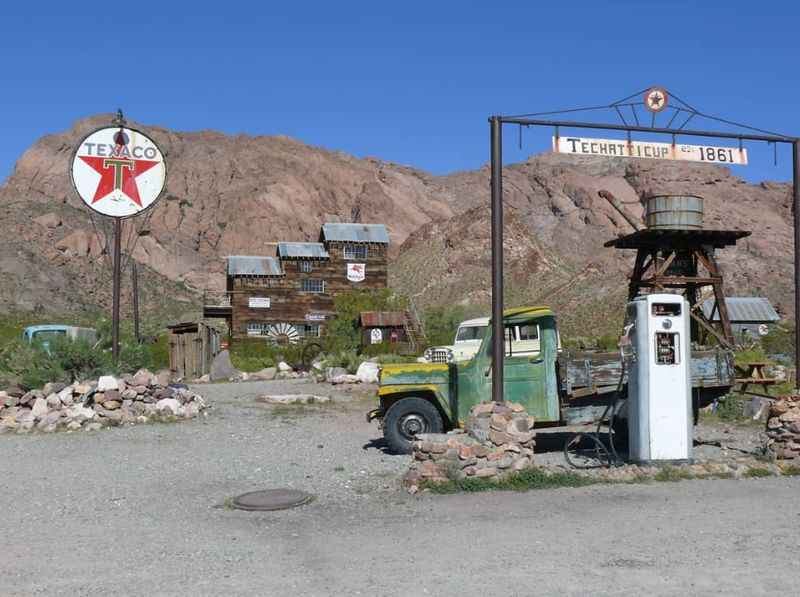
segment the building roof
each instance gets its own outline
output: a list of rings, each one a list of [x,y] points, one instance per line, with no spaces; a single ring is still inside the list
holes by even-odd
[[[353,242],[374,243],[389,244],[390,240],[385,226],[381,224],[337,223],[325,223],[322,228],[322,238],[326,241]]]
[[[691,248],[708,245],[718,248],[722,248],[735,245],[738,240],[752,235],[750,231],[734,230],[710,230],[706,229],[698,230],[664,229],[643,229],[603,243],[605,247],[612,247],[620,249]]]
[[[227,274],[230,276],[275,276],[284,275],[280,262],[277,257],[263,256],[229,256],[227,259]]]
[[[768,299],[761,297],[726,297],[725,302],[731,323],[740,323],[753,322],[764,323],[780,321],[780,317],[771,304]],[[715,304],[715,299],[709,298],[704,301],[702,307],[703,312],[707,318],[710,317]],[[714,321],[719,321],[719,312],[714,314]]]
[[[329,255],[322,243],[310,242],[278,242],[278,253],[281,258],[299,258],[322,259],[328,259]]]
[[[360,313],[361,327],[402,327],[405,323],[405,316],[403,312],[395,311],[369,311]]]

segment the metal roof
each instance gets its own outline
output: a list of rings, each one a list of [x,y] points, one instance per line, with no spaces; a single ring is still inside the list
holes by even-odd
[[[227,259],[227,272],[229,276],[273,276],[284,275],[280,262],[277,257],[263,256],[229,256]]]
[[[328,259],[329,255],[322,243],[306,242],[278,242],[278,253],[281,258],[301,258]]]
[[[389,244],[390,240],[385,226],[380,224],[338,223],[325,223],[322,228],[322,236],[325,241],[356,242]]]
[[[377,311],[360,312],[361,325],[364,327],[402,327],[405,323],[405,316],[403,312],[385,311],[387,312]]]
[[[729,317],[732,323],[757,322],[775,322],[780,321],[780,317],[771,304],[768,299],[761,297],[728,297],[724,300],[728,310]],[[703,301],[702,310],[706,317],[710,316],[715,304],[715,299],[710,298]],[[714,321],[719,321],[719,315],[717,311],[714,317]]]

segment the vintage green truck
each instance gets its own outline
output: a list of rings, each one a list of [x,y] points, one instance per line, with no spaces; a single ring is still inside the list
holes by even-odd
[[[504,395],[506,400],[521,403],[536,420],[536,426],[574,425],[596,421],[602,414],[619,384],[622,367],[619,353],[571,352],[560,349],[555,315],[549,307],[524,307],[504,310],[504,328],[510,332],[506,334],[504,366]],[[454,363],[419,363],[387,365],[380,370],[378,394],[379,407],[367,413],[367,421],[379,419],[389,448],[397,452],[409,452],[414,436],[420,433],[445,431],[463,425],[472,406],[490,399],[492,383],[491,360],[491,329],[490,327],[473,359]],[[733,353],[721,348],[701,349],[693,346],[691,363],[694,406],[698,409],[728,392],[735,379]]]

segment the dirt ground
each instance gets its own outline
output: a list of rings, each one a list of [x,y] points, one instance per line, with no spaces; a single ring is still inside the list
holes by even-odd
[[[3,515],[0,519],[0,595],[488,595],[736,595],[791,594],[800,577],[800,546],[796,531],[800,507],[800,478],[777,478],[595,486],[521,493],[492,492],[446,496],[410,496],[397,485],[409,457],[385,454],[377,425],[365,423],[369,388],[333,393],[334,403],[307,407],[270,406],[254,401],[263,393],[332,393],[332,387],[293,381],[196,386],[214,405],[208,419],[170,425],[159,424],[68,434],[0,436]],[[269,513],[242,512],[226,507],[230,497],[249,490],[291,486],[315,493],[315,502],[293,510]],[[724,439],[739,432],[710,427],[706,435]]]

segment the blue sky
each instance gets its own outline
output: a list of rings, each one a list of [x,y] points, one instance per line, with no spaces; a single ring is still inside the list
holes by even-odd
[[[604,104],[653,84],[664,85],[700,110],[788,134],[800,134],[798,117],[800,38],[796,31],[800,8],[793,2],[711,1],[701,2],[444,2],[218,2],[206,9],[203,2],[162,2],[5,2],[0,10],[0,180],[10,173],[18,156],[40,136],[68,128],[77,118],[122,107],[128,116],[140,122],[183,130],[215,129],[230,133],[285,134],[309,143],[362,156],[373,156],[439,173],[479,167],[488,159],[488,115],[523,113],[574,106]],[[775,168],[772,149],[763,144],[750,145],[751,165],[735,172],[751,180],[786,180],[791,176],[790,152],[782,148]],[[525,133],[523,150],[518,150],[516,132],[508,129],[505,158],[512,162],[549,147],[550,130]]]

